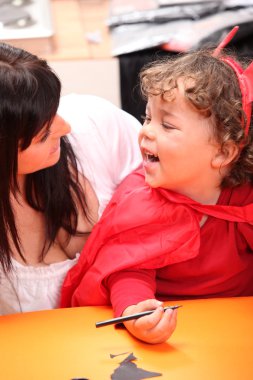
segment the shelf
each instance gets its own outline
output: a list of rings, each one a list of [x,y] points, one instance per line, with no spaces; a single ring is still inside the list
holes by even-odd
[[[51,61],[66,60],[101,59],[107,59],[111,58],[111,48],[110,35],[106,23],[106,19],[109,13],[109,0],[51,0],[50,4],[52,17],[52,22],[54,33],[52,37],[36,38],[13,39],[6,40],[6,42],[25,49],[46,59]],[[98,41],[93,41],[97,37]]]

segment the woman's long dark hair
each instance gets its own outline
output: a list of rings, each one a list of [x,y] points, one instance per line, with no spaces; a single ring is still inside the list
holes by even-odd
[[[32,140],[45,125],[49,126],[57,111],[59,103],[61,88],[60,80],[45,61],[23,50],[0,42],[0,262],[5,273],[11,269],[11,241],[24,261],[21,242],[16,226],[11,200],[11,193],[15,197],[19,191],[17,180],[17,171],[18,149],[24,150],[29,146]],[[55,239],[60,228],[64,228],[69,235],[82,234],[77,228],[78,206],[85,216],[87,209],[83,192],[78,180],[76,157],[67,138],[63,137],[61,141],[61,157],[56,165],[27,175],[25,186],[25,193],[28,204],[45,215],[46,231],[44,246],[41,253],[42,257],[44,256]]]

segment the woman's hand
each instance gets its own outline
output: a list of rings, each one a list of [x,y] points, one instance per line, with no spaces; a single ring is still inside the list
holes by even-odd
[[[162,302],[154,299],[149,299],[139,303],[135,305],[132,305],[126,308],[121,316],[126,316],[132,314],[155,309],[153,313],[149,315],[133,320],[125,322],[124,323],[125,326],[132,335],[141,340],[145,342],[153,344],[165,342],[172,334],[176,328],[177,318],[177,310],[167,309],[165,312],[162,305]]]

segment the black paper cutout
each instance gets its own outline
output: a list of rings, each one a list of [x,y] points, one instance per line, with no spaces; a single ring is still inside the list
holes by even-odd
[[[133,355],[135,354],[131,353],[121,362],[119,363],[122,364],[136,360],[138,359]]]
[[[114,358],[118,356],[128,354],[128,352],[123,352],[125,353],[115,354],[110,354],[110,358]]]
[[[114,372],[111,376],[111,380],[138,380],[150,378],[155,377],[162,376],[162,374],[160,373],[153,372],[147,371],[137,367],[137,365],[131,361],[138,359],[132,354],[134,353],[130,353],[127,358],[122,361],[119,366]]]

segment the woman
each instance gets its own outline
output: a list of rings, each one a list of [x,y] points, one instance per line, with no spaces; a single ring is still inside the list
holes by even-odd
[[[59,106],[61,86],[60,81],[45,61],[23,50],[1,43],[0,48],[0,153],[1,157],[0,214],[0,314],[5,314],[58,307],[61,284],[67,272],[75,263],[89,233],[101,214],[116,187],[127,174],[140,164],[140,155],[137,143],[139,123],[131,116],[104,100],[96,97],[80,95],[68,95],[62,99]],[[69,141],[66,136],[73,128]]]

